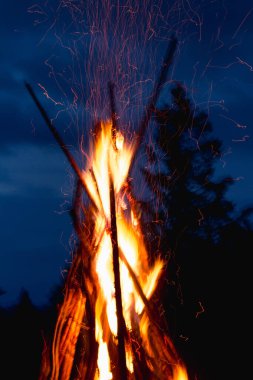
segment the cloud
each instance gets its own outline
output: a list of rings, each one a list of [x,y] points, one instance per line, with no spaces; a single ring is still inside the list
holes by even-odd
[[[2,175],[1,174],[0,190],[2,195],[11,196],[15,193],[15,196],[24,197],[28,197],[37,190],[40,194],[44,191],[48,196],[55,197],[60,195],[60,190],[66,181],[67,173],[69,166],[64,156],[58,146],[54,145],[50,147],[41,145],[41,147],[28,144],[15,144],[9,148],[7,152],[0,153],[0,168]]]

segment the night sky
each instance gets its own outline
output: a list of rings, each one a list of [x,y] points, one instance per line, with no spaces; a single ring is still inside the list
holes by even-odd
[[[24,86],[24,81],[31,83],[38,96],[72,151],[78,156],[82,133],[87,138],[93,118],[106,116],[106,83],[111,73],[120,92],[118,107],[123,126],[132,123],[135,127],[150,93],[170,36],[174,33],[179,41],[179,48],[167,84],[168,88],[174,80],[184,83],[195,105],[208,113],[214,128],[214,134],[223,141],[224,153],[217,168],[217,176],[231,176],[235,182],[227,196],[240,208],[252,204],[253,180],[252,176],[253,162],[252,121],[253,91],[253,9],[251,0],[197,1],[153,1],[139,19],[137,9],[130,8],[131,1],[120,1],[121,20],[117,23],[117,14],[113,13],[107,36],[99,29],[107,15],[100,6],[87,9],[89,1],[28,1],[10,0],[1,4],[0,12],[1,16],[0,105],[1,110],[0,155],[0,214],[1,220],[0,239],[1,243],[0,288],[6,292],[0,298],[0,305],[6,306],[15,303],[22,288],[27,289],[34,303],[40,305],[46,303],[52,287],[60,281],[66,262],[70,261],[72,228],[69,213],[74,185],[74,177],[68,163],[50,134]],[[134,20],[133,26],[124,24],[124,14]],[[111,0],[112,7],[118,1]],[[133,28],[133,37],[129,32]],[[141,33],[145,33],[145,42]]]

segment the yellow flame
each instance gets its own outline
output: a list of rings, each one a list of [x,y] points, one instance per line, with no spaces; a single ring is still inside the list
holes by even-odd
[[[98,296],[95,309],[96,317],[96,339],[99,345],[98,358],[99,380],[107,380],[112,379],[108,349],[109,336],[106,330],[108,326],[113,336],[117,336],[117,324],[114,279],[112,260],[112,246],[110,234],[108,227],[110,223],[110,186],[109,174],[112,177],[116,201],[118,246],[130,266],[133,270],[146,298],[150,298],[154,292],[164,264],[163,260],[157,259],[151,269],[148,261],[148,257],[138,221],[132,209],[129,218],[124,214],[127,202],[124,201],[121,190],[127,178],[133,152],[133,146],[125,144],[123,135],[117,131],[115,144],[113,143],[111,131],[112,127],[111,121],[101,122],[101,129],[95,141],[92,156],[92,167],[83,173],[83,177],[91,197],[96,207],[94,209],[95,233],[94,242],[97,247],[95,266],[95,270],[98,280]],[[144,304],[129,272],[124,262],[120,259],[120,270],[123,314],[125,319],[127,328],[132,330],[133,311],[140,317],[144,308]],[[129,372],[134,373],[132,350],[127,346],[126,353],[126,362]],[[187,376],[183,368],[176,366],[172,380],[186,380]],[[148,333],[148,322],[146,317],[142,320],[141,329],[141,337]],[[147,341],[147,350],[150,354],[152,349]]]
[[[182,365],[179,365],[175,366],[175,367],[173,371],[173,380],[188,380],[188,377],[186,369]]]
[[[99,341],[98,360],[99,380],[111,380],[112,378],[112,374],[110,368],[110,360],[108,351],[107,344],[101,340]]]
[[[128,346],[126,349],[126,364],[128,369],[130,373],[133,373],[134,371],[133,358],[131,349]]]

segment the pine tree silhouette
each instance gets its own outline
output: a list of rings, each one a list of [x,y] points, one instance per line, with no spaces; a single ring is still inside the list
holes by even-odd
[[[212,136],[212,127],[207,114],[196,109],[188,98],[182,85],[178,84],[171,92],[172,96],[172,104],[156,111],[157,132],[155,137],[156,151],[148,146],[148,150],[151,169],[143,169],[146,182],[154,197],[154,202],[149,202],[143,205],[149,216],[146,220],[152,215],[151,229],[156,237],[159,230],[163,232],[161,250],[166,252],[166,248],[175,251],[179,242],[193,236],[218,242],[221,229],[233,220],[234,204],[230,201],[226,200],[225,195],[232,183],[228,177],[218,181],[214,179],[215,164],[221,159],[222,149],[222,142]]]
[[[191,376],[193,379],[197,370],[199,379],[223,379],[229,364],[224,365],[223,350],[226,349],[233,356],[236,352],[226,346],[230,331],[227,327],[226,320],[237,322],[241,304],[240,297],[235,300],[233,296],[235,289],[239,291],[240,287],[234,283],[234,278],[242,276],[239,271],[239,245],[243,240],[252,246],[253,238],[251,218],[252,209],[248,208],[237,215],[235,205],[226,198],[226,192],[233,183],[230,178],[215,179],[215,167],[222,156],[222,142],[213,136],[213,130],[207,114],[196,108],[189,99],[182,85],[178,84],[171,91],[171,103],[155,111],[155,134],[152,145],[147,146],[149,165],[142,170],[149,192],[149,200],[142,203],[144,229],[150,251],[165,256],[168,262],[164,277],[166,286],[163,287],[162,300],[172,336],[192,370]],[[214,359],[223,369],[218,373],[213,361]],[[236,365],[229,372],[232,376],[236,371]],[[182,337],[188,337],[185,341]]]

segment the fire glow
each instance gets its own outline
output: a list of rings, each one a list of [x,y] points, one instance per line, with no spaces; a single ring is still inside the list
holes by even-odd
[[[171,340],[159,327],[151,306],[151,299],[163,270],[164,262],[158,257],[150,266],[138,215],[135,211],[135,202],[128,185],[129,170],[135,147],[125,142],[122,134],[118,131],[114,134],[111,120],[99,123],[88,160],[88,168],[81,174],[91,201],[89,208],[89,222],[92,229],[79,228],[79,236],[82,249],[77,250],[67,277],[64,300],[59,311],[51,350],[46,347],[43,355],[40,379],[62,380],[77,379],[98,380],[123,379],[122,368],[122,359],[118,353],[119,321],[115,299],[115,276],[113,262],[113,248],[110,192],[114,193],[117,234],[117,243],[119,254],[119,266],[124,326],[123,339],[124,340],[126,379],[147,379],[188,380],[187,371],[178,356]]]

